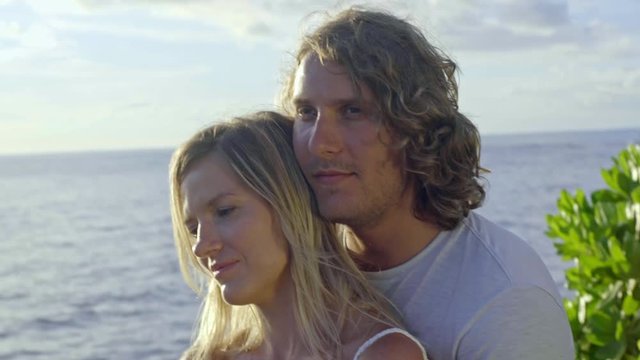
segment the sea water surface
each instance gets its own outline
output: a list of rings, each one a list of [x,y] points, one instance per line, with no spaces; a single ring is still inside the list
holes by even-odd
[[[188,344],[199,301],[181,280],[171,235],[167,174],[171,150],[156,150],[36,155],[0,156],[0,229],[3,236],[0,246],[0,360],[49,359],[175,359]],[[640,143],[640,129],[627,130],[492,136],[483,137],[482,163],[492,171],[486,176],[489,186],[485,205],[479,212],[523,237],[535,248],[549,268],[563,295],[571,296],[564,286],[564,270],[568,265],[557,257],[551,241],[545,236],[545,214],[555,212],[555,202],[561,189],[590,191],[605,186],[600,177],[600,168],[612,166],[610,158],[630,143]]]

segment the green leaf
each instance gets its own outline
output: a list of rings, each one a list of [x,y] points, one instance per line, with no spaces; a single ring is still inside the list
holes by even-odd
[[[593,333],[585,333],[586,341],[596,346],[603,346],[607,343],[607,339],[606,339],[599,333],[595,333],[591,332]]]
[[[601,294],[600,308],[608,311],[610,307],[617,306],[620,293],[621,293],[624,288],[624,283],[618,280],[614,283],[608,285],[606,290],[602,291]],[[614,317],[609,310],[606,316],[610,317],[614,321],[615,321]]]
[[[591,276],[592,271],[600,267],[602,267],[606,265],[602,260],[594,256],[591,256],[585,255],[578,259],[578,260],[581,265],[587,276]]]
[[[620,359],[624,355],[626,348],[626,343],[623,341],[615,341],[607,344],[595,352],[596,358],[601,359]]]
[[[633,182],[628,174],[623,173],[619,173],[617,181],[618,181],[618,185],[619,187],[624,193],[629,194],[634,187],[634,186]]]
[[[626,295],[623,302],[622,309],[623,311],[626,315],[631,316],[635,315],[636,313],[640,308],[640,302],[633,298],[633,295]]]
[[[621,321],[617,321],[616,326],[615,339],[618,340],[623,340],[624,338],[625,330],[624,332],[623,322]]]
[[[594,334],[598,336],[598,338],[604,341],[613,340],[615,334],[616,326],[616,321],[613,317],[606,313],[602,311],[595,311],[589,319],[589,323],[591,326]]]
[[[631,193],[631,198],[633,202],[637,204],[640,203],[640,186],[637,185],[633,190]]]
[[[574,202],[571,196],[566,190],[562,190],[557,205],[561,212],[573,213],[573,204]]]
[[[617,223],[618,221],[618,212],[616,203],[612,202],[599,202],[594,205],[594,216],[597,224],[603,227],[607,227]]]
[[[640,241],[636,240],[633,234],[629,233],[626,233],[622,241],[625,254],[627,258],[630,265],[629,276],[633,278],[640,279]],[[640,299],[640,297],[637,298]]]
[[[626,278],[630,270],[631,266],[628,261],[625,253],[620,246],[618,241],[615,237],[611,237],[608,242],[609,244],[609,250],[611,258],[613,272],[620,278]]]
[[[626,201],[626,197],[619,193],[612,191],[608,189],[602,189],[594,191],[591,195],[592,203],[605,202],[615,202]]]
[[[633,298],[638,301],[640,301],[640,286],[637,286],[633,289],[632,294]]]
[[[619,193],[623,193],[618,184],[617,176],[618,172],[618,171],[614,169],[608,170],[604,169],[601,171],[601,175],[605,183],[614,191]]]
[[[589,205],[586,199],[585,192],[581,189],[576,190],[575,201],[578,207],[578,210],[583,210],[580,212],[583,212],[589,209]]]
[[[624,252],[621,247],[620,248],[619,242],[615,237],[611,237],[608,241],[610,254],[612,259],[615,261],[624,262],[627,260]]]

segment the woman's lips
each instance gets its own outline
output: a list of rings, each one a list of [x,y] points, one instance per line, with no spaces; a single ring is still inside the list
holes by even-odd
[[[211,269],[213,273],[216,277],[230,270],[234,265],[238,263],[238,261],[233,260],[235,261],[228,261],[217,263],[214,264]]]

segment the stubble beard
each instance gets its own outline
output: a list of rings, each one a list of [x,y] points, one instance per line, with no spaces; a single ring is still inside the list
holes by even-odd
[[[342,204],[333,204],[332,208],[328,208],[320,203],[320,213],[326,220],[345,225],[349,227],[356,232],[358,229],[362,229],[374,226],[379,223],[386,213],[391,209],[397,206],[400,201],[405,190],[402,185],[402,181],[397,183],[389,185],[386,192],[376,192],[371,189],[365,189],[357,198],[350,202],[345,202]],[[330,195],[341,197],[337,191],[332,191]]]

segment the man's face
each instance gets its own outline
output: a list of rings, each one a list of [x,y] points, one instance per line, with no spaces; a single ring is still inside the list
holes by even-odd
[[[299,162],[316,195],[321,213],[327,219],[354,227],[359,227],[376,224],[402,200],[405,186],[402,153],[392,147],[392,137],[382,124],[371,89],[362,85],[358,94],[345,68],[336,62],[326,61],[323,65],[315,55],[308,55],[301,63],[295,75],[293,90],[293,100],[296,111],[293,137],[294,149]]]

